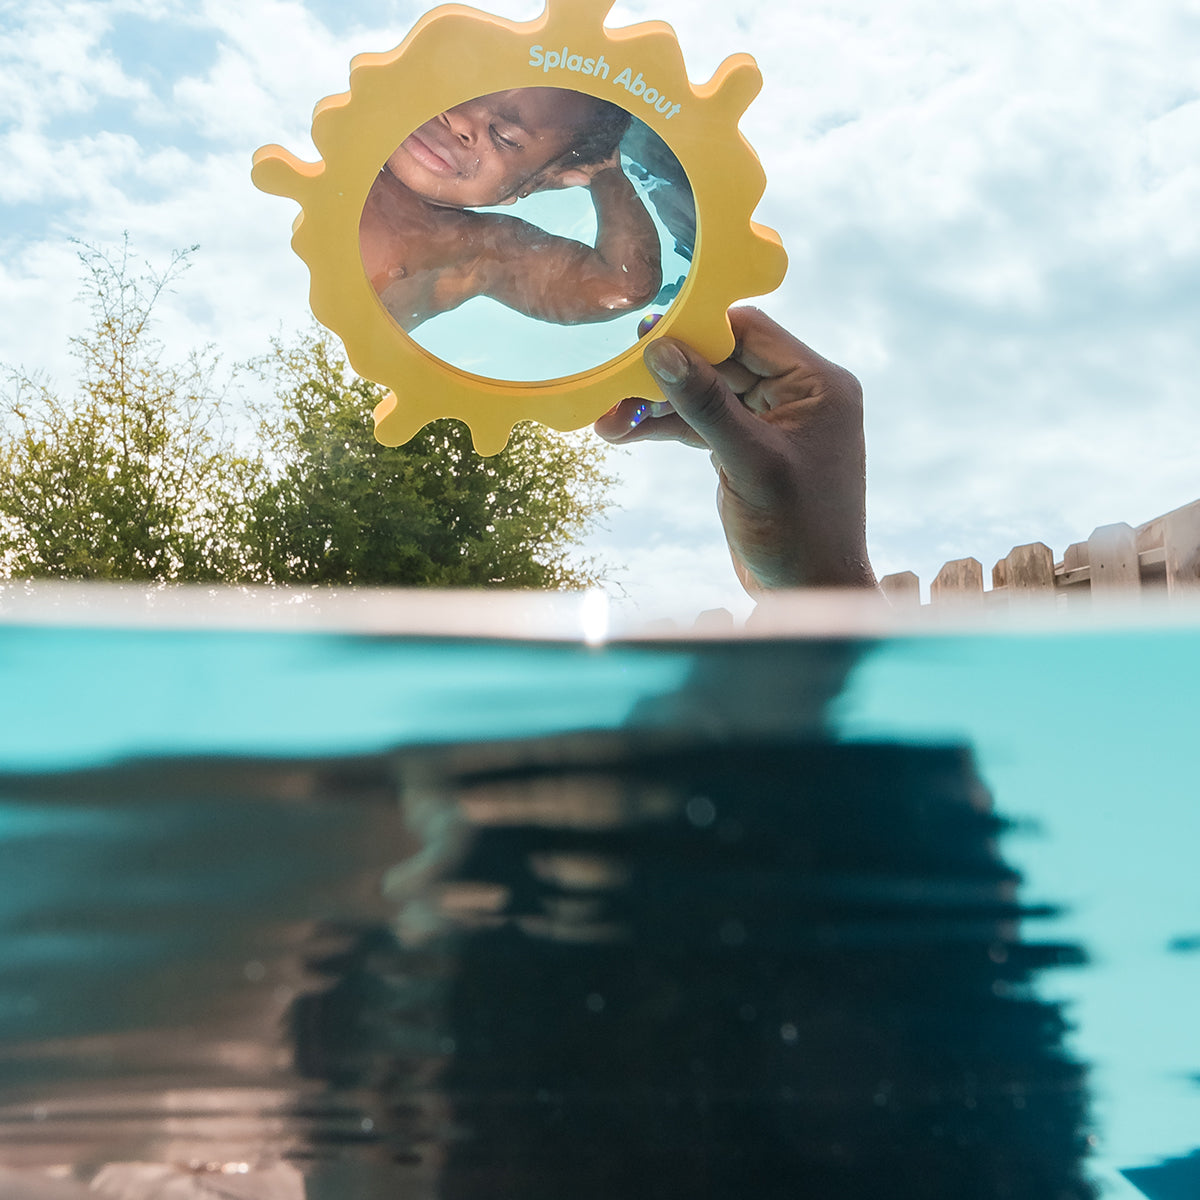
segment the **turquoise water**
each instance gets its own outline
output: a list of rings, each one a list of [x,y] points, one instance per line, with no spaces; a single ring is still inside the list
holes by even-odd
[[[846,738],[881,737],[918,741],[963,740],[974,747],[982,774],[1002,810],[1025,826],[1009,837],[1005,851],[1024,876],[1026,899],[1060,905],[1063,913],[1049,926],[1053,936],[1087,947],[1089,968],[1048,977],[1043,990],[1065,1000],[1077,1027],[1071,1042],[1093,1069],[1100,1157],[1106,1165],[1136,1167],[1194,1152],[1200,1142],[1200,954],[1200,876],[1195,867],[1200,831],[1195,750],[1199,717],[1200,637],[1194,630],[1144,630],[1089,635],[920,639],[881,646],[865,661],[839,705],[838,726]]]
[[[687,653],[630,648],[596,651],[583,646],[236,632],[161,632],[0,626],[0,677],[12,682],[0,692],[0,770],[50,770],[97,764],[143,754],[333,755],[372,752],[398,745],[456,741],[464,736],[496,739],[620,725],[641,697],[669,694],[679,687],[691,664]]]
[[[136,1067],[142,1054],[179,1087],[230,1084],[211,1064],[180,1059],[178,1046],[136,1040],[180,1013],[223,1045],[265,1036],[236,987],[215,1017],[210,964],[232,961],[240,989],[266,976],[299,1012],[306,990],[287,963],[314,956],[303,921],[340,921],[362,931],[391,927],[401,893],[404,930],[420,925],[425,886],[438,874],[472,904],[532,850],[485,823],[473,835],[491,857],[457,860],[454,812],[495,812],[543,792],[495,780],[585,753],[589,780],[664,743],[679,761],[739,753],[746,794],[710,802],[688,775],[679,827],[720,830],[727,805],[753,820],[758,765],[782,753],[801,777],[833,753],[848,778],[888,778],[907,762],[949,774],[966,798],[981,780],[1000,819],[996,878],[1018,877],[1022,940],[1003,935],[1004,955],[1029,957],[1019,995],[1061,1013],[1066,1025],[1057,1055],[1086,1071],[1087,1170],[1102,1195],[1173,1200],[1200,1146],[1200,885],[1194,864],[1200,826],[1194,794],[1200,630],[1186,627],[735,643],[548,643],[294,633],[88,629],[0,625],[0,772],[8,777],[0,808],[0,1044],[0,1162],[39,1168],[84,1152],[87,1121],[55,1125],[20,1159],[12,1146],[35,1143],[13,1133],[39,1095],[44,1110],[123,1075],[68,1047],[112,1036]],[[786,804],[778,810],[780,843],[828,820],[831,838],[847,820],[866,844],[891,805],[838,786],[797,801],[804,823],[792,830]],[[926,905],[929,937],[946,887],[937,874],[872,893],[894,932]],[[607,812],[613,791],[595,784],[583,817],[554,790],[555,827],[610,838],[586,813]],[[295,1139],[320,1142],[347,1116],[332,1107],[293,1121]],[[684,914],[700,902],[695,879],[654,893]],[[296,1084],[286,1071],[248,1066],[240,1081],[287,1090]],[[624,802],[608,825],[650,830],[655,820]],[[500,764],[454,747],[466,740],[505,745]],[[862,892],[861,868],[831,878],[829,895]],[[471,808],[475,770],[489,771],[489,808]],[[644,927],[632,892],[613,908],[632,929]],[[177,984],[146,983],[131,1016],[126,981],[159,979],[165,971]],[[718,924],[730,946],[751,935],[728,914]],[[160,1138],[122,1150],[130,1159],[164,1153]],[[837,938],[868,937],[857,916]],[[457,782],[423,791],[427,771]],[[72,1006],[72,987],[90,997],[87,1014]],[[403,817],[394,805],[394,775],[408,806]],[[212,918],[196,929],[185,918],[200,908]],[[253,1157],[249,1133],[229,1151]],[[652,857],[669,859],[673,833]],[[668,938],[688,941],[686,921]]]

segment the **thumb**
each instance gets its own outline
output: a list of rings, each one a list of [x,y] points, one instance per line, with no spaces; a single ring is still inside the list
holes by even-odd
[[[726,474],[732,477],[753,478],[763,456],[761,421],[748,411],[711,364],[678,341],[664,338],[655,340],[643,352],[644,360],[676,412],[703,440],[716,456]]]

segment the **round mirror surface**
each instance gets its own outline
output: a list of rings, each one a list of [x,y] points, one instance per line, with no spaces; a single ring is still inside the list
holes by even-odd
[[[665,313],[687,278],[696,239],[695,203],[685,171],[664,140],[623,108],[582,92],[534,86],[482,95],[432,117],[404,139],[383,165],[366,199],[358,230],[363,267],[379,299],[401,330],[443,362],[478,376],[511,382],[537,382],[594,370],[635,345],[646,318]]]

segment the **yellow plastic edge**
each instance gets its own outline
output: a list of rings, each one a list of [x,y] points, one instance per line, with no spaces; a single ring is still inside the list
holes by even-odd
[[[261,190],[296,200],[302,208],[293,228],[292,247],[310,270],[310,302],[315,317],[341,338],[354,371],[391,389],[374,413],[376,437],[385,445],[402,445],[433,419],[450,416],[468,424],[476,451],[487,456],[502,451],[516,423],[531,419],[563,432],[588,425],[624,396],[660,394],[637,346],[585,374],[536,383],[516,383],[473,376],[430,355],[396,325],[377,298],[362,266],[357,235],[361,211],[381,165],[406,136],[435,114],[483,94],[519,87],[564,86],[618,103],[656,130],[677,157],[691,183],[697,207],[697,242],[685,285],[651,335],[680,337],[715,363],[728,356],[735,343],[725,311],[738,300],[772,291],[782,282],[788,264],[778,234],[750,219],[766,185],[763,170],[737,125],[762,83],[753,58],[737,53],[722,63],[709,82],[692,87],[674,31],[662,21],[609,30],[602,24],[615,0],[548,0],[542,16],[530,22],[514,22],[461,5],[444,5],[422,16],[398,48],[388,53],[359,55],[352,61],[348,92],[319,101],[313,113],[313,141],[322,157],[318,163],[303,162],[278,145],[263,146],[253,155],[252,180]],[[530,48],[538,44],[608,61],[612,66],[608,80],[531,64]],[[668,118],[614,80],[625,67],[679,107]]]

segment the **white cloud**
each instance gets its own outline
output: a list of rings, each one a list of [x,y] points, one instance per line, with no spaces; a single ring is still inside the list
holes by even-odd
[[[34,3],[22,9],[22,22],[9,29],[0,61],[0,116],[20,127],[40,127],[50,118],[59,114],[87,112],[102,98],[141,99],[148,93],[144,84],[127,76],[111,53],[101,50],[99,44],[108,27],[112,5],[91,1],[83,3]]]
[[[250,5],[208,0],[203,10],[212,27],[221,31],[221,48],[215,65],[203,76],[181,80],[176,87],[174,100],[193,123],[210,138],[254,148],[266,140],[299,139],[301,151],[307,139],[312,107],[324,95],[346,90],[348,59],[358,47],[343,45],[297,0],[270,0]]]
[[[944,555],[999,556],[1015,541],[1052,540],[1057,550],[1109,519],[1143,520],[1198,494],[1193,464],[1177,448],[1197,440],[1195,291],[1180,282],[1196,275],[1196,114],[1184,88],[1198,44],[1195,28],[1185,38],[1170,4],[1139,11],[1019,4],[967,10],[899,3],[861,20],[805,10],[769,44],[816,64],[818,86],[788,89],[790,104],[770,103],[783,64],[760,54],[768,88],[744,124],[767,165],[770,184],[763,215],[778,226],[793,254],[792,276],[771,307],[800,332],[859,371],[868,392],[873,540],[881,567],[912,566],[928,581]],[[843,121],[823,132],[823,111]]]

